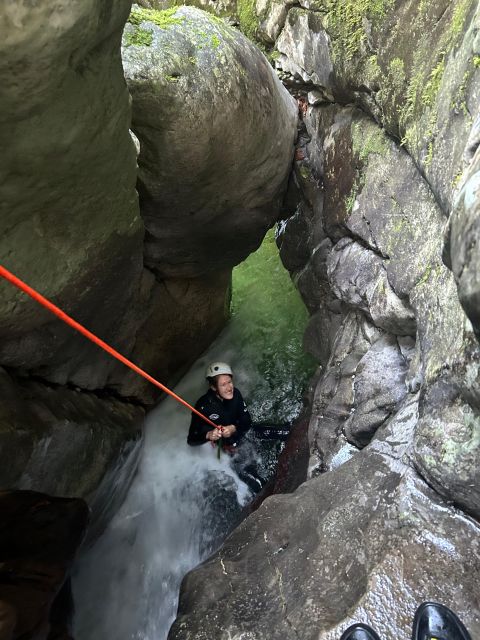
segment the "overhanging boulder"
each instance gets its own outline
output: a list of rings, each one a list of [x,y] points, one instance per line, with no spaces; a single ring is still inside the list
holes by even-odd
[[[139,170],[139,187],[141,210],[147,231],[145,252],[147,265],[160,277],[190,277],[233,266],[258,247],[266,231],[278,217],[283,192],[291,165],[297,120],[297,108],[294,100],[282,86],[264,55],[238,31],[217,18],[193,7],[179,7],[163,12],[134,8],[124,34],[122,55],[128,84],[133,100],[133,130],[140,141]]]

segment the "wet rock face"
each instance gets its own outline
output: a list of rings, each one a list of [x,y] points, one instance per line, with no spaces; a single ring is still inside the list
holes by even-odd
[[[479,471],[480,449],[480,424],[476,405],[471,402],[477,397],[478,389],[474,389],[472,383],[478,371],[478,360],[474,363],[468,362],[458,368],[453,377],[444,375],[429,388],[422,399],[420,418],[416,434],[413,460],[421,473],[438,492],[478,519],[480,515],[480,482]]]
[[[129,132],[131,111],[120,55],[121,36],[131,2],[83,3],[59,1],[48,7],[21,0],[13,0],[0,17],[0,79],[4,88],[0,119],[0,140],[5,151],[0,160],[1,174],[0,262],[122,353],[165,383],[174,381],[208,345],[223,326],[228,314],[231,263],[202,279],[197,272],[187,279],[158,280],[144,265],[144,227],[138,208],[136,151]],[[119,395],[127,400],[150,404],[158,398],[155,388],[136,376],[3,280],[0,284],[0,365],[10,372],[0,376],[2,451],[16,451],[2,471],[7,486],[37,487],[54,493],[56,477],[59,490],[94,500],[93,491],[97,482],[100,515],[109,490],[115,493],[115,477],[123,460],[127,477],[133,467],[124,451],[137,448],[142,411],[115,399]],[[42,444],[48,451],[48,464],[42,468]],[[85,467],[82,471],[75,463],[75,446]]]
[[[179,606],[179,615],[169,634],[169,640],[206,640],[213,637],[239,637],[276,640],[285,639],[338,640],[343,630],[355,621],[369,622],[385,638],[409,639],[414,610],[423,599],[442,600],[457,611],[474,637],[480,630],[476,578],[480,560],[478,524],[446,504],[400,459],[408,452],[408,432],[414,429],[416,418],[416,399],[409,399],[375,444],[359,453],[339,468],[302,485],[293,496],[271,497],[231,535],[220,552],[186,577]],[[468,562],[458,561],[467,554]]]
[[[121,503],[135,471],[140,451],[142,426],[144,411],[128,403],[62,388],[47,387],[41,383],[12,377],[0,368],[0,392],[2,399],[0,411],[0,455],[3,462],[0,471],[0,486],[39,490],[56,495],[84,497],[90,504],[96,531],[100,531]]]
[[[327,265],[327,272],[332,290],[337,298],[352,306],[358,307],[369,315],[375,325],[387,331],[400,335],[415,335],[415,319],[413,311],[406,302],[402,300],[396,295],[389,282],[383,259],[373,251],[365,248],[350,238],[343,238],[336,244],[329,257]]]
[[[198,281],[198,272],[185,284],[157,282],[143,266],[144,227],[138,210],[136,152],[129,132],[130,100],[124,77],[120,54],[121,33],[130,8],[130,2],[109,3],[105,8],[89,3],[79,6],[59,1],[53,9],[15,0],[0,17],[1,48],[0,77],[5,90],[0,119],[5,152],[2,157],[3,171],[0,259],[4,265],[125,355],[133,355],[142,363],[153,365],[149,371],[166,382],[192,361],[224,323],[226,293],[229,286],[228,268],[206,282]],[[154,396],[146,384],[125,383],[125,368],[60,322],[11,285],[0,282],[0,364],[59,385],[71,384],[87,390],[109,387],[148,403]],[[172,341],[182,341],[184,352],[172,353]],[[210,304],[198,304],[204,294],[211,298]],[[158,325],[164,327],[159,338]],[[51,33],[44,26],[51,23]],[[201,328],[212,325],[209,332]]]
[[[120,57],[121,34],[131,4],[127,1],[100,3],[58,1],[46,4],[15,0],[3,8],[0,18],[0,80],[4,91],[0,113],[0,140],[5,151],[1,158],[0,262],[127,356],[135,343],[137,331],[146,313],[142,251],[144,231],[138,209],[135,149],[129,132],[130,108]],[[123,370],[117,378],[115,361],[55,318],[3,279],[0,283],[0,446],[2,455],[1,486],[44,490],[50,493],[86,497],[93,503],[96,488],[98,504],[93,517],[105,522],[110,497],[114,509],[129,480],[119,478],[118,492],[112,478],[124,462],[127,479],[135,465],[143,411],[124,403],[81,391],[103,389],[122,380]]]
[[[429,0],[422,5],[406,3],[400,6],[387,2],[366,2],[362,4],[349,0],[340,4],[326,0],[300,0],[300,6],[289,10],[288,2],[282,3],[288,12],[279,15],[276,27],[278,31],[276,65],[287,81],[307,94],[311,103],[329,102],[354,103],[382,125],[394,139],[400,140],[425,175],[442,207],[446,210],[452,205],[452,184],[456,179],[463,152],[478,105],[478,70],[473,63],[479,45],[477,36],[479,21],[478,4],[473,0],[449,2],[442,0]],[[257,36],[267,42],[262,30],[263,21],[272,19],[274,12],[258,1],[256,7],[258,23]],[[417,34],[413,42],[412,33]]]
[[[304,344],[319,360],[309,431],[310,449],[308,479],[294,494],[270,498],[228,540],[223,549],[185,579],[177,618],[170,635],[171,639],[236,637],[337,639],[354,620],[372,623],[382,637],[409,640],[414,609],[425,599],[445,602],[460,614],[473,636],[480,634],[477,584],[471,567],[479,565],[480,407],[477,241],[478,193],[478,102],[480,78],[474,59],[479,45],[477,2],[365,3],[301,0],[299,8],[283,3],[284,15],[257,2],[258,36],[268,41],[261,26],[278,14],[276,66],[298,94],[303,119],[294,166],[294,180],[303,197],[294,216],[283,224],[278,239],[281,254],[312,314]],[[234,593],[235,608],[221,606]],[[206,582],[214,586],[212,592],[201,588]]]
[[[61,609],[68,600],[66,586],[60,600],[57,597],[66,579],[66,575],[85,533],[89,517],[88,508],[83,500],[55,498],[45,494],[29,491],[1,491],[0,496],[0,632],[2,639],[9,640],[22,637],[43,640],[47,638],[70,638],[68,626],[61,620],[69,616],[61,614]],[[54,604],[53,615],[49,611],[56,598],[58,602]]]
[[[142,215],[146,226],[146,264],[160,277],[191,277],[229,267],[239,262],[258,246],[266,230],[279,215],[279,207],[290,169],[296,132],[297,108],[294,101],[279,82],[266,58],[241,33],[210,15],[192,7],[184,7],[166,14],[132,12],[132,19],[140,24],[127,24],[123,42],[123,59],[127,81],[133,100],[133,128],[140,141],[139,172],[139,189]],[[142,33],[148,34],[148,44],[135,44]]]
[[[379,426],[385,422],[395,410],[407,393],[405,379],[408,368],[408,362],[401,350],[397,340],[391,336],[385,336],[376,341],[358,363],[352,386],[352,393],[355,403],[353,407],[354,413],[345,421],[343,429],[347,440],[360,447],[369,443]]]

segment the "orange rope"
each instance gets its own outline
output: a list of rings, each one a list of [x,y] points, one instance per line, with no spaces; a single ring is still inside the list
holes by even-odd
[[[196,414],[213,427],[218,428],[213,422],[168,388],[147,373],[83,326],[68,315],[55,305],[9,271],[4,266],[0,265],[0,276],[1,276],[28,295],[55,315],[64,322],[79,332],[91,341],[135,372],[172,397],[191,411]]]

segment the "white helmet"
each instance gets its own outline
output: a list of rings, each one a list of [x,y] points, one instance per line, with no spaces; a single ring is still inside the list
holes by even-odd
[[[231,367],[227,363],[221,362],[213,362],[207,366],[205,377],[210,378],[220,375],[229,375],[234,376]]]

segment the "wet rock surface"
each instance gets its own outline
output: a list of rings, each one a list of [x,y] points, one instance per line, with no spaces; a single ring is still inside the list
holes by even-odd
[[[34,638],[40,640],[50,640],[71,638],[68,626],[68,586],[65,582],[67,573],[85,533],[89,517],[87,504],[79,499],[54,498],[48,495],[31,491],[0,491],[0,637],[4,640],[13,640],[17,638]]]
[[[99,533],[122,502],[136,468],[141,447],[142,426],[144,414],[143,409],[121,401],[60,387],[53,387],[26,379],[15,378],[0,368],[0,391],[3,399],[0,410],[0,455],[2,462],[0,473],[0,486],[8,488],[33,489],[61,496],[78,496],[87,500],[92,510],[94,526],[91,536]]]
[[[118,49],[123,25],[128,15],[129,3],[123,0],[104,11],[89,4],[71,6],[69,2],[59,1],[55,7],[37,6],[19,0],[9,4],[0,19],[2,49],[0,75],[5,90],[0,117],[2,147],[7,150],[2,157],[2,202],[0,256],[1,262],[94,331],[115,339],[120,350],[128,350],[138,320],[137,293],[142,273],[142,252],[143,232],[135,191],[136,172],[134,147],[128,131],[129,105]],[[0,362],[4,365],[54,376],[57,382],[69,380],[81,385],[89,377],[92,384],[100,388],[114,365],[103,359],[96,348],[78,344],[69,329],[65,328],[26,296],[2,280],[0,284]],[[45,29],[50,19],[56,23]]]
[[[270,497],[227,541],[222,550],[184,580],[178,618],[171,630],[171,638],[306,638],[337,639],[353,621],[369,622],[384,638],[410,639],[413,613],[422,600],[439,600],[458,612],[474,638],[480,631],[480,592],[471,569],[479,563],[479,375],[476,247],[479,73],[472,60],[478,47],[478,4],[470,2],[383,5],[303,1],[278,19],[276,68],[298,97],[302,120],[294,166],[294,181],[303,196],[294,216],[284,222],[278,236],[279,250],[311,314],[304,345],[319,361],[310,419],[308,480],[291,495]],[[257,2],[258,38],[269,41],[261,27],[265,18]],[[231,609],[220,604],[231,597],[237,605]],[[205,582],[215,585],[212,592],[200,589]],[[412,47],[411,32],[422,33]]]
[[[472,133],[466,147],[465,156],[470,163],[463,178],[463,185],[456,201],[449,224],[447,254],[457,284],[460,301],[475,329],[477,336],[480,332],[480,299],[478,253],[477,248],[479,235],[480,213],[480,154],[478,147],[480,141],[479,134],[479,122],[477,121],[472,129]]]
[[[336,639],[352,621],[370,622],[384,638],[409,639],[414,608],[423,600],[432,598],[446,601],[459,613],[474,637],[480,628],[476,580],[480,558],[478,544],[479,525],[442,501],[402,460],[408,449],[408,429],[414,428],[415,402],[404,406],[383,436],[339,468],[304,484],[294,494],[269,498],[227,541],[221,551],[185,578],[177,619],[169,635],[170,639],[195,638],[199,640],[214,637]],[[468,561],[462,560],[468,548]],[[234,601],[235,606],[224,605]]]

